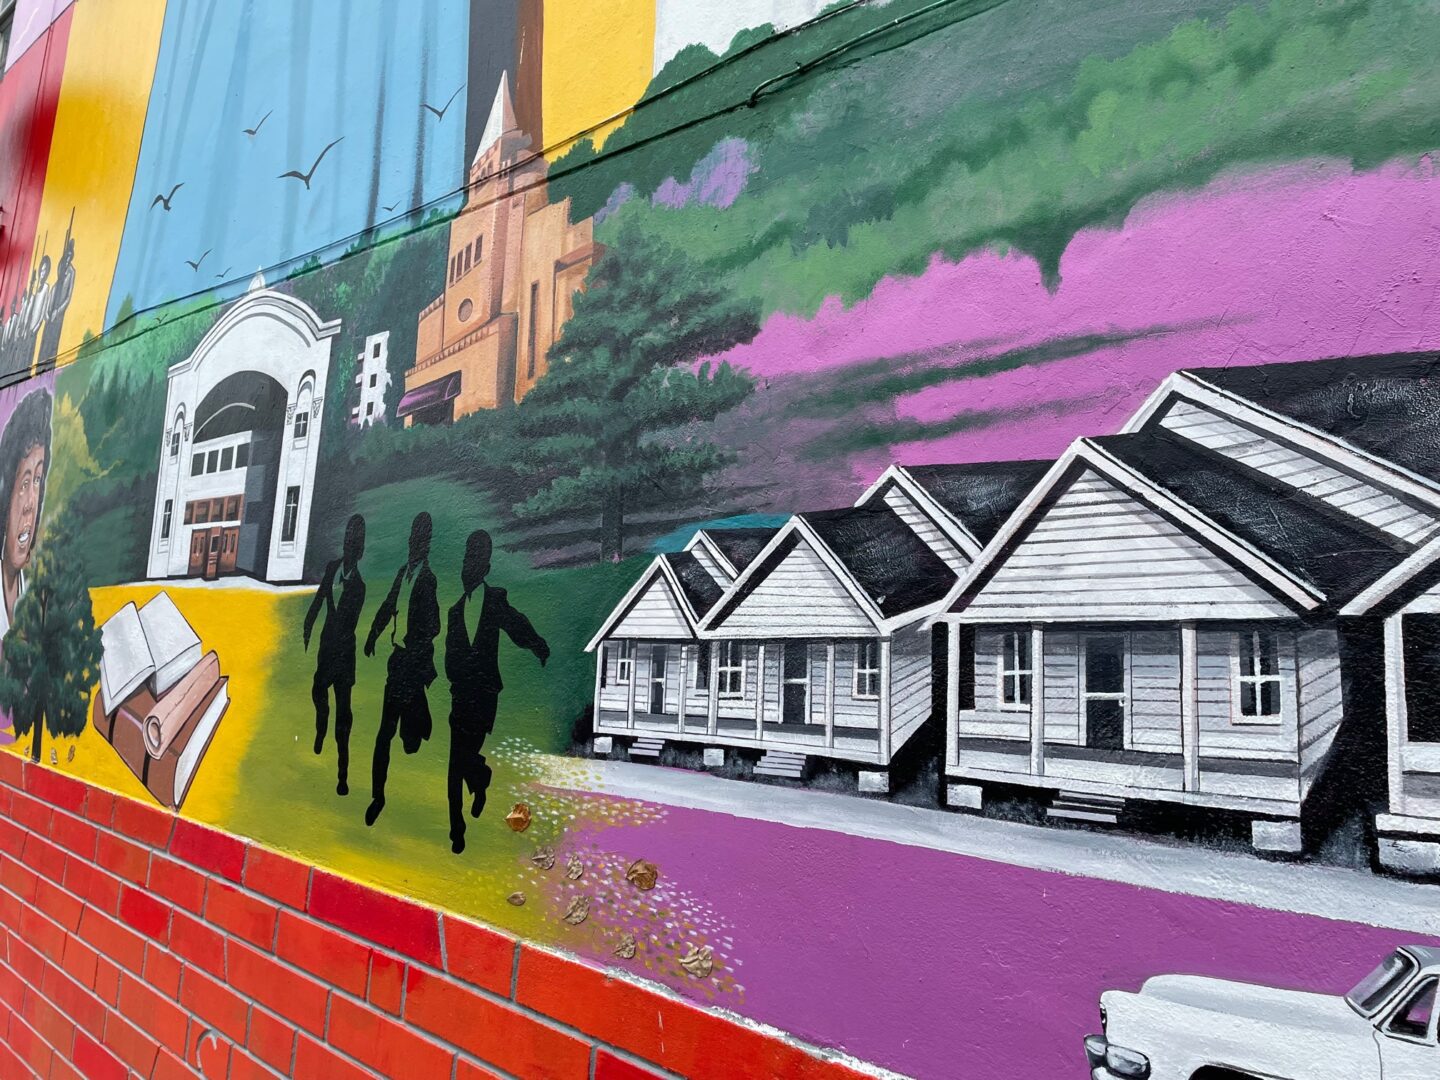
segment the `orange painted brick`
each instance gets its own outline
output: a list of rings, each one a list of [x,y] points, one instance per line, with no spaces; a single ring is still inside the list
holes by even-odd
[[[94,989],[97,996],[112,1006],[117,1002],[119,988],[119,969],[113,962],[103,956],[99,956],[97,960]]]
[[[153,1070],[160,1048],[159,1043],[119,1013],[111,1012],[107,1017],[103,1044],[119,1058],[143,1076],[148,1077]]]
[[[61,963],[65,971],[79,983],[88,989],[94,989],[98,957],[98,953],[77,936],[71,936],[67,941]]]
[[[223,882],[211,880],[206,887],[205,916],[207,921],[230,934],[268,950],[272,947],[275,937],[277,910],[273,903],[250,896]]]
[[[80,1073],[66,1060],[58,1052],[52,1055],[51,1064],[51,1070],[49,1080],[87,1080],[84,1076]]]
[[[82,819],[65,814],[55,813],[52,820],[51,837],[54,842],[68,851],[88,860],[93,860],[95,856],[98,832],[94,825]]]
[[[642,1068],[601,1048],[597,1053],[593,1080],[659,1080],[659,1074]]]
[[[179,959],[152,943],[147,946],[143,972],[146,981],[159,992],[172,999],[178,998],[182,969]]]
[[[113,919],[92,908],[86,908],[82,916],[79,935],[95,949],[128,970],[137,974],[143,971],[145,939]]]
[[[107,1011],[106,1005],[87,988],[58,969],[51,968],[46,971],[42,985],[43,992],[56,1007],[85,1031],[98,1039],[103,1034],[104,1018]]]
[[[194,1080],[195,1072],[177,1055],[166,1049],[162,1048],[159,1052],[154,1068],[149,1080]]]
[[[370,1002],[385,1011],[398,1016],[401,1012],[403,997],[403,982],[407,966],[402,961],[376,950],[371,956],[367,997]]]
[[[127,886],[122,889],[117,917],[127,926],[146,937],[162,942],[168,941],[172,909],[149,893]]]
[[[10,966],[21,978],[26,985],[40,985],[47,963],[46,959],[25,940],[13,930],[7,930],[7,960]]]
[[[12,1013],[8,1027],[8,1043],[15,1052],[29,1067],[32,1071],[40,1076],[48,1076],[52,1050],[25,1022],[19,1015]]]
[[[65,775],[40,767],[31,767],[25,776],[25,787],[30,794],[46,802],[75,814],[83,813],[88,788],[86,784]]]
[[[276,1018],[260,1008],[252,1008],[249,1034],[245,1045],[251,1055],[283,1074],[288,1076],[294,1053],[296,1031],[291,1024]]]
[[[19,974],[7,965],[0,965],[0,1008],[4,1007],[3,1002],[18,1002],[22,998],[26,983],[22,979]],[[3,1016],[0,1016],[0,1041],[3,1041],[4,1028],[3,1023]]]
[[[588,1076],[589,1045],[517,1011],[439,977],[412,967],[408,973],[404,1016],[407,1023],[430,1032],[490,1064],[521,1076],[559,1080]]]
[[[96,860],[101,867],[137,885],[145,886],[148,874],[149,852],[142,847],[109,833],[100,833],[98,842]]]
[[[288,1062],[285,1073],[277,1073],[240,1050],[232,1048],[227,1076],[227,1080],[274,1080],[278,1076],[288,1075]]]
[[[171,951],[188,963],[203,969],[213,975],[224,978],[225,940],[221,934],[211,927],[178,910],[172,913],[169,947]]]
[[[170,1050],[182,1055],[186,1052],[189,1017],[169,999],[164,997],[145,983],[126,973],[121,979],[119,1009],[129,1019]]]
[[[64,887],[73,894],[84,898],[88,906],[98,908],[107,914],[114,914],[118,908],[120,880],[90,863],[70,855],[66,860],[63,881]]]
[[[315,1034],[323,1033],[329,989],[319,982],[297,973],[238,941],[232,939],[227,945],[227,974],[229,984],[241,993]]]
[[[88,792],[84,812],[86,818],[97,824],[108,828],[113,825],[113,813],[117,800],[112,794],[97,788],[91,787]]]
[[[15,859],[8,856],[0,857],[0,885],[21,900],[28,904],[33,903],[35,898],[39,876]]]
[[[63,883],[63,875],[67,857],[64,851],[33,832],[26,837],[21,859],[24,864],[41,875],[58,884]]]
[[[503,1080],[499,1075],[460,1057],[457,1061],[455,1080]]]
[[[181,818],[176,818],[168,849],[172,855],[201,869],[238,883],[241,879],[245,860],[245,843],[235,837]]]
[[[128,798],[115,800],[113,822],[115,830],[140,843],[157,848],[165,848],[169,843],[175,820],[174,816]]]
[[[192,1012],[231,1040],[242,1043],[246,1035],[249,1004],[228,987],[220,984],[196,968],[186,968],[182,977],[180,1004]]]
[[[22,1000],[20,1012],[32,1029],[53,1048],[59,1048],[62,1053],[68,1053],[75,1033],[75,1024],[42,995],[38,987],[27,987]]]
[[[447,914],[442,917],[447,970],[457,978],[507,997],[510,993],[516,946],[514,938],[483,926]]]
[[[13,1076],[20,1077],[25,1075],[27,1067],[24,1061],[0,1040],[0,1076]],[[8,1026],[8,1010],[0,1014],[0,1034],[4,1033]]]
[[[203,911],[205,895],[206,879],[198,872],[174,860],[156,853],[151,855],[147,888],[176,905],[198,914]]]
[[[245,886],[269,897],[278,903],[303,911],[307,905],[311,867],[292,858],[252,845],[248,849],[243,877]]]
[[[48,918],[35,907],[27,907],[21,912],[20,931],[24,938],[38,951],[50,960],[58,965],[62,956],[67,935],[63,928]]]
[[[293,1077],[309,1080],[374,1080],[373,1075],[345,1060],[306,1035],[300,1034]]]
[[[372,1010],[337,995],[332,1002],[326,1039],[331,1045],[367,1065],[390,1080],[431,1080],[436,1077],[448,1077],[452,1072],[454,1057],[452,1052],[415,1034],[405,1026],[378,1015]]]
[[[216,1031],[201,1022],[193,1021],[191,1025],[190,1045],[187,1060],[192,1062],[202,1077],[224,1080],[228,1077],[233,1054],[233,1044]]]
[[[341,935],[315,922],[281,911],[275,952],[278,956],[329,983],[357,996],[365,996],[371,947]]]
[[[48,918],[72,935],[78,930],[80,919],[85,905],[76,896],[44,879],[38,879],[35,906]]]

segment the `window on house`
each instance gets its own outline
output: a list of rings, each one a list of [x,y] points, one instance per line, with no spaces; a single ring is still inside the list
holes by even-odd
[[[182,438],[181,433],[177,426],[177,430],[171,435],[170,450],[170,456],[174,458],[178,457],[181,446]]]
[[[378,374],[372,373],[369,378],[369,387],[374,388],[377,384]]]
[[[463,265],[462,274],[469,271],[471,267],[471,249],[467,246],[463,253]]]
[[[374,343],[372,350],[372,356],[377,359],[381,356],[381,343],[378,341]]]
[[[220,467],[220,471],[228,471],[233,467],[234,451],[234,447],[226,447],[221,450]]]
[[[208,500],[202,500],[193,504],[194,510],[194,522],[198,524],[206,524],[210,519],[209,514],[210,508],[210,504]]]
[[[202,474],[204,470],[204,466],[205,456],[203,452],[193,454],[192,459],[192,476],[198,476]]]
[[[880,679],[879,642],[871,640],[857,643],[856,647],[853,686],[853,695],[857,698],[879,698]]]
[[[537,367],[537,327],[538,323],[539,283],[531,283],[530,295],[527,373],[528,378],[534,378]]]
[[[287,488],[282,522],[282,542],[293,542],[296,537],[298,522],[300,491],[299,486],[291,486]]]
[[[1248,721],[1277,720],[1281,715],[1281,680],[1278,663],[1279,654],[1277,636],[1272,632],[1256,630],[1238,633],[1238,689],[1239,719]]]
[[[173,499],[167,499],[164,503],[162,519],[161,539],[167,539],[170,537],[173,512]]]
[[[293,431],[294,441],[299,442],[303,440],[308,436],[309,422],[310,418],[308,408],[304,409],[297,409],[294,420]]]
[[[619,644],[617,659],[617,675],[616,680],[618,684],[627,685],[631,682],[633,669],[633,657],[632,642],[628,640],[622,640]]]
[[[243,443],[238,445],[235,450],[235,466],[237,469],[247,467],[250,459],[250,443]]]
[[[1031,650],[1031,637],[1028,631],[1016,631],[1003,634],[1000,676],[1001,706],[1026,707],[1030,706],[1033,675],[1033,668]]]
[[[366,406],[366,416],[369,417],[373,415],[374,411],[374,402],[368,402]]]
[[[481,236],[477,237],[474,243],[474,260],[476,264],[479,264],[483,256],[483,248],[484,238],[482,234]]]
[[[219,450],[211,450],[206,454],[205,471],[208,474],[218,471],[219,455]]]
[[[693,685],[696,690],[708,690],[710,685],[711,649],[711,642],[699,642],[695,651],[695,668]]]
[[[717,669],[718,696],[728,698],[741,698],[744,693],[744,645],[738,641],[724,641],[719,643],[719,653]]]

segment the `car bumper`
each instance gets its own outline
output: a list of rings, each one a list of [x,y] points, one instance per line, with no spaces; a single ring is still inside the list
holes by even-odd
[[[1091,1080],[1133,1080],[1149,1076],[1150,1069],[1147,1061],[1142,1071],[1125,1073],[1114,1071],[1107,1063],[1107,1053],[1111,1047],[1105,1035],[1089,1035],[1083,1040],[1090,1071]]]

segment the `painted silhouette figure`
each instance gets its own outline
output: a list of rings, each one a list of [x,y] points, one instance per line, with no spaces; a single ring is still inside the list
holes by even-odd
[[[409,540],[409,558],[397,573],[391,587],[374,618],[363,650],[367,658],[374,655],[376,641],[388,626],[392,650],[388,659],[380,726],[377,734],[372,764],[372,800],[365,813],[366,825],[373,825],[384,807],[391,744],[398,729],[405,754],[414,754],[431,733],[431,722],[426,691],[437,675],[434,663],[434,641],[441,629],[435,576],[427,564],[433,527],[430,513],[422,512],[414,517]]]
[[[347,523],[341,557],[328,563],[304,621],[303,638],[307,651],[315,621],[323,608],[326,617],[321,632],[312,691],[316,728],[314,751],[318,756],[323,752],[329,717],[329,698],[332,688],[335,700],[335,737],[338,759],[337,795],[348,795],[349,742],[353,720],[351,696],[356,677],[356,631],[365,599],[365,585],[358,570],[365,544],[365,518],[355,513]]]
[[[543,666],[548,660],[550,649],[526,617],[509,604],[505,590],[486,583],[491,567],[492,543],[490,535],[481,528],[468,536],[462,567],[463,596],[449,609],[444,658],[445,673],[451,685],[450,750],[447,785],[452,850],[458,854],[465,848],[462,783],[472,794],[471,817],[478,817],[484,806],[492,772],[482,752],[484,741],[494,728],[499,696],[503,688],[498,661],[499,636],[503,630],[518,647],[532,651]]]

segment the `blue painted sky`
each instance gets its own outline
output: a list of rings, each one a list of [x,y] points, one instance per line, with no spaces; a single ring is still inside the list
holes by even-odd
[[[249,277],[256,269],[286,262],[437,197],[462,184],[467,93],[459,93],[441,121],[420,106],[423,100],[439,108],[467,81],[470,0],[189,0],[169,4],[133,192],[107,312],[108,326],[128,294],[138,310],[220,284],[221,277]],[[307,171],[328,142],[344,137],[322,160],[307,191],[299,180],[277,178],[289,169]],[[169,211],[150,205],[156,194],[167,194],[180,182]],[[256,136],[244,134],[269,113]],[[201,261],[196,272],[185,261]]]

